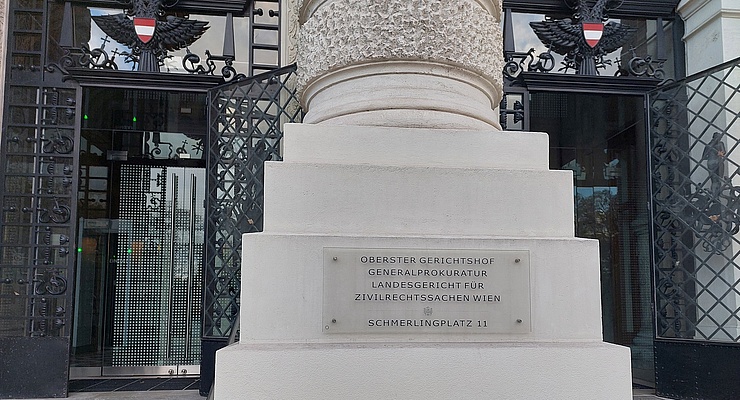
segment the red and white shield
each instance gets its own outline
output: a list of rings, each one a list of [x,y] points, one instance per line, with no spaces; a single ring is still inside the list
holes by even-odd
[[[588,45],[592,48],[596,46],[602,37],[604,27],[603,23],[587,23],[583,22],[582,26],[584,37]]]
[[[134,17],[133,19],[135,30],[137,35],[143,43],[147,43],[153,38],[156,23],[156,19],[150,18],[142,18]]]

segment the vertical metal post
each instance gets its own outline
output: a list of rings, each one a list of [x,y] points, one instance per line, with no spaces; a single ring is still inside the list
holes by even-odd
[[[508,54],[515,51],[515,41],[513,29],[512,14],[510,7],[505,9],[504,24],[504,47],[503,45],[504,54]]]
[[[234,29],[233,24],[233,14],[228,12],[226,20],[224,36],[223,53],[222,52],[223,57],[228,57],[234,59],[235,57]]]
[[[656,21],[656,56],[658,60],[666,60],[666,53],[665,36],[663,20],[661,17],[658,17]]]
[[[170,249],[169,266],[168,299],[168,307],[167,311],[168,317],[168,334],[166,334],[167,340],[166,352],[167,362],[170,362],[172,351],[172,330],[173,320],[175,317],[173,310],[173,293],[175,260],[176,234],[176,228],[177,220],[176,215],[179,186],[177,173],[172,173],[173,182],[171,191],[172,193],[170,227]]]
[[[68,1],[66,1],[64,7],[62,23],[61,32],[59,43],[60,47],[65,48],[74,47],[74,34],[73,19],[72,4]]]
[[[187,301],[186,312],[185,339],[185,359],[189,361],[191,354],[191,345],[192,339],[191,335],[192,325],[192,308],[193,304],[192,293],[189,286],[193,284],[192,278],[194,275],[194,268],[195,259],[194,255],[195,237],[195,226],[197,186],[197,178],[195,174],[190,173],[191,179],[190,195],[189,232],[188,270],[188,280],[186,286],[186,297]]]

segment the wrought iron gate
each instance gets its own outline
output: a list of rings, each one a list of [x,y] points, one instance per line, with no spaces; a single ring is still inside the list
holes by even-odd
[[[740,364],[740,237],[740,111],[740,58],[659,89],[649,95],[649,109],[651,121],[651,150],[653,253],[656,305],[656,356],[658,393],[681,398],[717,398],[740,391],[740,385],[735,376]]]
[[[280,146],[284,123],[301,122],[302,114],[295,91],[295,64],[209,90],[209,137],[207,151],[207,197],[205,283],[204,295],[203,358],[201,377],[201,392],[207,392],[213,373],[212,355],[216,348],[221,348],[234,329],[238,317],[240,290],[241,234],[261,231],[263,211],[263,162],[281,160]]]
[[[75,130],[80,91],[68,82],[63,82],[59,74],[50,73],[42,67],[59,54],[58,33],[48,21],[62,14],[63,6],[56,2],[12,0],[7,2],[10,12],[5,16],[9,32],[21,32],[16,38],[7,42],[6,63],[6,78],[0,151],[0,208],[2,215],[0,222],[0,383],[0,398],[24,396],[45,397],[66,395],[71,312],[73,301],[71,289],[74,263],[77,180],[75,176],[78,166],[78,142]],[[44,367],[29,371],[29,356]]]
[[[76,181],[73,177],[77,167],[74,127],[76,93],[74,89],[52,87],[19,85],[10,87],[14,93],[6,106],[7,122],[3,131],[0,176],[0,205],[2,212],[0,243],[0,346],[0,359],[22,361],[31,351],[19,351],[17,360],[10,351],[32,348],[49,356],[54,366],[50,366],[43,375],[55,394],[66,385],[67,351],[69,344],[69,325],[72,302],[70,289],[73,261]],[[24,382],[23,377],[14,380],[10,375],[0,376],[4,382]],[[45,387],[31,393],[49,393]]]

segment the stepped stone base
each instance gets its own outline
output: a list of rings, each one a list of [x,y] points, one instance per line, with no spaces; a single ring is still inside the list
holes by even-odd
[[[535,399],[590,400],[630,399],[632,395],[631,383],[621,378],[630,376],[629,349],[605,343],[577,342],[573,343],[421,343],[325,344],[238,344],[219,351],[219,365],[216,372],[216,399],[243,399],[318,400],[337,399],[368,400],[391,399],[418,400],[468,399],[473,400]],[[223,368],[224,365],[234,365],[240,368]]]
[[[630,349],[602,342],[598,241],[574,238],[572,173],[547,170],[548,140],[543,134],[394,128],[291,125],[286,128],[284,162],[265,165],[265,232],[243,235],[240,343],[217,352],[215,399],[324,399],[564,399],[631,399]],[[426,278],[382,272],[383,268],[409,271],[474,269],[487,274],[483,291],[464,289],[470,278]],[[456,261],[418,261],[431,254],[455,257],[489,255],[490,265],[455,266]],[[378,284],[459,282],[455,289],[396,289]],[[386,294],[462,295],[464,300],[389,300]],[[473,320],[475,329],[415,325],[432,321],[452,321]],[[416,255],[417,261],[361,261],[375,255]],[[411,321],[412,325],[373,325],[385,321]],[[497,297],[489,302],[474,300],[478,293]]]

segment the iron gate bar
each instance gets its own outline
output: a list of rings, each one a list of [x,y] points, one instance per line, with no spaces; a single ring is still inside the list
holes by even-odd
[[[213,381],[215,365],[215,352],[226,345],[229,337],[236,334],[239,308],[241,255],[241,234],[262,231],[262,173],[265,160],[281,160],[280,147],[283,123],[302,121],[302,115],[295,89],[295,64],[248,78],[222,85],[209,91],[209,136],[206,147],[206,200],[207,204],[206,241],[204,272],[202,351],[200,395],[208,395]]]

